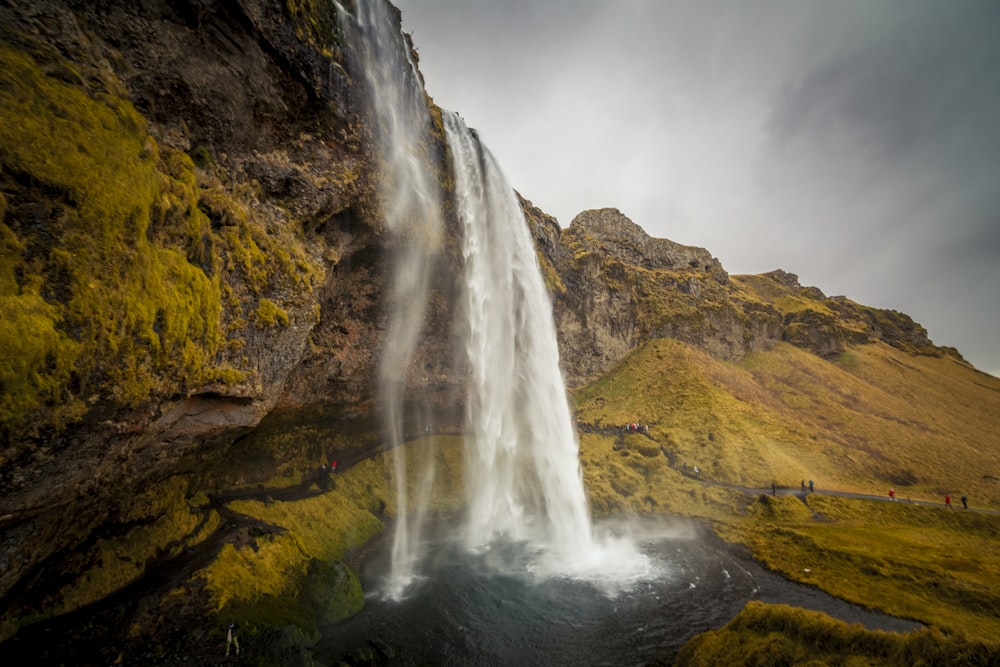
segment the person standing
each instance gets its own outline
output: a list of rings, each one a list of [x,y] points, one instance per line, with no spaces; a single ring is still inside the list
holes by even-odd
[[[968,509],[967,500],[967,496],[963,494],[960,499],[963,505],[963,509]]]
[[[226,657],[229,657],[231,646],[235,648],[235,655],[239,656],[240,651],[237,636],[237,627],[235,623],[231,623],[228,627],[226,650]]]
[[[888,493],[889,498],[892,502],[896,500],[895,496],[895,492],[894,488],[890,488],[889,492]]]
[[[946,494],[945,497],[945,504],[948,509],[951,509],[951,498],[950,494]]]
[[[808,484],[809,488],[809,492],[812,493],[814,492],[814,481],[810,479]]]

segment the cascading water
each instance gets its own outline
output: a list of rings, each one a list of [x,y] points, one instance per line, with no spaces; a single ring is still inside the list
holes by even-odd
[[[592,548],[590,523],[578,457],[578,447],[558,361],[559,356],[549,297],[542,279],[533,244],[520,205],[494,159],[456,114],[445,114],[445,127],[453,160],[457,209],[464,230],[466,348],[472,372],[467,403],[468,444],[465,459],[468,506],[467,542],[475,548],[499,536],[553,546],[568,555]]]
[[[483,550],[496,540],[525,544],[534,555],[530,569],[536,574],[607,577],[606,561],[614,559],[616,574],[628,578],[644,573],[644,561],[627,541],[606,539],[595,544],[578,457],[578,446],[561,371],[551,303],[544,284],[527,224],[513,190],[490,154],[456,114],[442,114],[454,171],[454,198],[464,240],[463,307],[458,309],[470,373],[466,414],[465,481],[468,515],[461,535],[468,549]],[[387,595],[400,598],[416,574],[420,556],[420,528],[426,505],[421,498],[409,499],[402,425],[407,372],[421,333],[430,278],[437,264],[443,226],[436,176],[428,164],[426,143],[432,122],[419,77],[399,28],[389,17],[385,1],[357,2],[357,17],[340,10],[367,80],[368,101],[378,123],[378,150],[388,177],[384,208],[394,247],[390,326],[382,357],[380,382],[390,448],[394,456],[398,512]],[[429,488],[434,472],[429,467],[419,488]]]
[[[440,249],[442,234],[442,204],[435,176],[422,166],[422,159],[433,123],[415,66],[400,32],[394,29],[386,2],[356,2],[356,17],[335,2],[342,24],[349,34],[366,80],[367,104],[376,122],[375,138],[384,179],[382,192],[385,221],[390,233],[392,279],[388,304],[389,327],[379,364],[379,386],[388,446],[393,460],[398,517],[394,536],[390,595],[398,597],[413,578],[419,555],[418,548],[426,503],[419,496],[411,509],[408,489],[406,451],[404,447],[404,397],[408,375],[425,316],[430,281]],[[426,467],[420,488],[428,490],[433,480],[433,467]]]

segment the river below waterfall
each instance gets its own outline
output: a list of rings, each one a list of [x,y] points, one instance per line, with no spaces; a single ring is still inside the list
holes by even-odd
[[[649,574],[622,585],[616,582],[615,562],[606,563],[607,581],[584,581],[561,577],[549,578],[532,571],[533,554],[526,544],[495,545],[483,553],[472,553],[447,538],[435,538],[427,545],[430,556],[421,568],[422,576],[399,601],[369,593],[363,612],[341,623],[323,628],[323,638],[313,654],[322,665],[373,659],[382,665],[642,665],[674,651],[696,634],[724,625],[750,600],[787,604],[820,611],[840,619],[875,629],[902,631],[913,629],[918,624],[869,611],[771,573],[696,523],[670,519],[669,525],[643,526],[640,550],[650,563]],[[363,564],[362,579],[366,590],[378,591],[386,569],[386,555],[377,551]]]

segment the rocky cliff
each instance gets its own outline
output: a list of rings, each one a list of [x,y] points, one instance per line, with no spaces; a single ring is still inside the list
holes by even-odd
[[[355,464],[380,451],[375,375],[385,335],[386,257],[393,249],[380,214],[380,170],[372,152],[371,122],[333,4],[311,0],[42,0],[0,3],[0,350],[0,531],[0,641],[39,620],[85,607],[139,580],[157,564],[210,543],[251,543],[248,532],[272,530],[223,508],[230,489],[308,475],[330,457]],[[902,314],[872,309],[799,285],[794,275],[730,276],[707,251],[650,237],[617,210],[586,211],[566,229],[522,199],[553,296],[564,367],[571,385],[580,386],[604,373],[645,340],[674,337],[728,361],[785,341],[830,358],[852,343],[881,340],[908,351],[939,354],[920,327]],[[435,286],[410,385],[448,431],[461,415],[461,374],[452,367],[451,262]],[[370,480],[367,492],[363,536],[374,532],[384,508]],[[444,172],[448,157],[440,135],[426,138],[431,165]],[[401,32],[399,49],[412,49]]]
[[[332,3],[180,0],[176,2],[17,2],[0,5],[0,344],[5,354],[0,370],[0,529],[0,604],[5,638],[27,617],[70,611],[133,581],[157,558],[206,539],[205,524],[191,521],[184,500],[203,490],[264,479],[323,460],[350,442],[369,448],[377,437],[372,414],[373,376],[382,328],[383,246],[365,118],[356,107]],[[274,439],[296,412],[309,412],[308,426],[327,435],[278,447]],[[127,542],[148,541],[130,555]]]
[[[908,352],[937,355],[958,353],[933,346],[924,329],[905,314],[862,306],[844,297],[826,297],[818,288],[801,286],[796,275],[780,270],[757,276],[730,276],[706,250],[651,237],[615,208],[581,212],[564,231],[548,216],[525,200],[522,205],[534,231],[540,254],[553,294],[565,373],[570,386],[581,386],[606,372],[644,341],[659,338],[674,338],[705,350],[720,360],[736,361],[751,352],[770,349],[783,340],[827,359],[836,359],[849,345],[881,341]]]

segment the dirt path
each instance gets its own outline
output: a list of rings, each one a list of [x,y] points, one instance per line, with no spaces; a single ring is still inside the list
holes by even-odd
[[[761,488],[744,487],[703,479],[692,474],[685,475],[707,485],[733,489],[741,491],[749,495],[795,496],[808,506],[808,497],[812,495],[821,495],[866,500],[888,502],[895,502],[947,509],[947,505],[943,502],[939,502],[899,497],[892,501],[887,495],[878,495],[836,490],[816,488],[812,491],[788,487],[778,487],[772,491],[771,487]],[[966,511],[1000,516],[1000,511],[987,508],[980,508],[972,506],[963,509],[959,500],[952,498],[951,510],[958,511]]]
[[[881,495],[817,488],[810,492],[808,488],[778,487],[774,490],[773,495],[780,496],[794,495],[808,506],[808,495],[814,494],[867,500],[904,503],[943,508],[947,507],[943,500],[939,502],[901,497],[897,494],[896,501],[891,501],[887,494]],[[627,431],[625,426],[606,426],[581,422],[575,424],[580,433],[594,433],[615,438],[614,450],[626,449],[625,435],[635,435],[644,436],[653,442],[660,442],[650,434],[647,427],[640,425],[639,431]],[[678,467],[675,456],[663,449],[671,468],[679,469],[682,474],[703,484],[739,490],[749,495],[772,494],[772,488],[756,488],[727,484],[706,478],[703,471],[696,475],[693,468],[684,463]],[[966,508],[962,508],[960,496],[952,496],[951,508],[955,510],[976,512],[981,514],[1000,515],[1000,510],[970,506]]]

